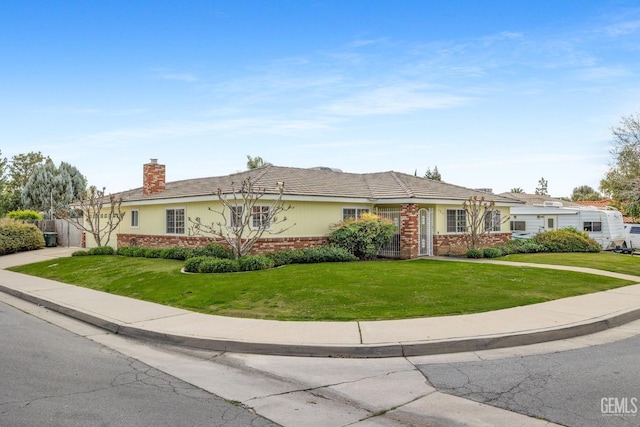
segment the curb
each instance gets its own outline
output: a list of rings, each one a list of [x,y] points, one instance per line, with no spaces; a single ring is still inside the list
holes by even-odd
[[[163,343],[215,351],[284,356],[341,358],[380,358],[421,356],[487,350],[529,345],[577,337],[604,331],[640,319],[640,308],[631,309],[573,324],[556,328],[497,335],[480,336],[476,337],[414,342],[401,342],[385,344],[334,345],[281,344],[202,338],[161,332],[135,327],[62,304],[56,303],[0,284],[0,291],[13,296],[76,319],[116,334]]]

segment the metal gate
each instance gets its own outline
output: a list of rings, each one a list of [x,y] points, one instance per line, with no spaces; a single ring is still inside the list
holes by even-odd
[[[375,208],[375,214],[381,217],[392,221],[396,227],[396,234],[392,238],[387,245],[386,245],[378,252],[378,256],[383,257],[396,258],[400,258],[400,208]]]
[[[419,210],[419,256],[433,256],[433,209],[423,208]]]

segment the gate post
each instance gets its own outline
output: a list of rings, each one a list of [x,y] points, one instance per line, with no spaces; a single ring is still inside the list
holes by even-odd
[[[419,233],[418,208],[418,204],[401,204],[400,231],[400,255],[401,259],[410,259],[418,257]]]

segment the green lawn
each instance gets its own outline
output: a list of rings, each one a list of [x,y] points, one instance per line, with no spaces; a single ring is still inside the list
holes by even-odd
[[[547,253],[525,254],[515,254],[505,257],[497,258],[497,260],[559,265],[564,265],[584,267],[597,269],[619,273],[640,276],[640,256],[635,256],[620,254],[609,252],[601,252],[599,253]]]
[[[377,320],[450,315],[479,312],[529,304],[625,286],[633,282],[579,273],[497,265],[430,260],[310,264],[306,265],[291,265],[266,271],[239,273],[200,275],[179,273],[183,263],[179,261],[111,256],[87,256],[66,258],[18,267],[12,270],[125,296],[206,313],[230,316],[288,320]]]

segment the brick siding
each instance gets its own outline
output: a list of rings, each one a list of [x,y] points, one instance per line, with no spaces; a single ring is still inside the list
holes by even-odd
[[[448,235],[434,235],[434,255],[444,256],[449,255],[464,255],[469,249],[468,239],[466,235],[462,234],[452,234]],[[482,248],[492,247],[501,245],[512,239],[511,233],[492,233],[489,235],[483,237]]]
[[[400,231],[400,259],[410,259],[418,257],[419,232],[418,209],[418,205],[414,204],[401,204]]]
[[[147,248],[195,247],[202,247],[209,243],[217,242],[226,246],[225,242],[221,240],[208,237],[153,235],[123,234],[117,234],[117,243],[118,247],[129,246],[135,246]],[[321,246],[327,243],[327,237],[293,237],[289,238],[263,238],[256,242],[251,251],[252,254],[261,254],[273,251],[287,249],[300,249]]]

